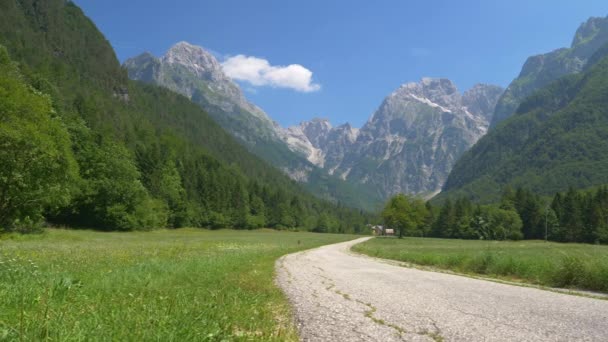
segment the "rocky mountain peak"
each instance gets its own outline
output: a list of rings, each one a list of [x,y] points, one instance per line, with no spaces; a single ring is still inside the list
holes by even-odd
[[[282,143],[277,136],[273,122],[262,110],[247,100],[239,86],[224,73],[220,62],[209,52],[201,47],[184,41],[174,44],[162,57],[157,58],[147,52],[124,62],[130,78],[162,86],[181,94],[187,97],[204,108],[223,126],[240,139],[249,141],[259,138],[274,140]],[[242,122],[247,122],[250,127],[243,127]]]
[[[431,91],[437,91],[448,95],[457,92],[457,89],[455,85],[451,80],[443,78],[422,78],[421,83],[426,90]]]
[[[332,127],[331,123],[327,119],[319,118],[315,118],[310,121],[300,123],[300,126],[303,132],[312,144],[314,146],[318,148],[319,146],[323,145],[328,134]]]
[[[128,71],[130,78],[140,80],[147,83],[153,83],[156,75],[160,67],[160,62],[155,56],[148,52],[145,52],[135,57],[131,58],[126,61],[124,65]]]
[[[602,33],[608,31],[608,17],[603,18],[601,17],[591,17],[585,22],[581,24],[577,30],[573,39],[571,47],[575,47],[587,41],[594,39],[597,35]]]
[[[137,56],[130,59],[128,60],[136,61],[140,61],[155,60],[156,58],[153,54],[147,51],[146,51]]]
[[[359,129],[352,127],[349,123],[345,123],[332,129],[329,133],[328,139],[331,140],[331,137],[340,137],[340,139],[344,139],[346,142],[353,143],[357,140]]]
[[[199,77],[213,81],[226,81],[228,79],[223,72],[221,65],[214,56],[203,48],[202,47],[193,45],[187,42],[182,41],[172,46],[162,58],[162,62],[169,64],[177,64],[185,67]]]
[[[408,98],[429,104],[434,104],[442,107],[447,111],[449,111],[460,104],[461,96],[455,85],[451,80],[443,78],[423,78],[419,83],[408,83],[403,85],[390,95],[389,98],[397,98],[401,99]]]
[[[484,117],[489,122],[491,119],[497,102],[504,90],[503,88],[498,86],[485,84],[477,84],[463,94],[462,99],[463,104],[467,109],[472,114]]]

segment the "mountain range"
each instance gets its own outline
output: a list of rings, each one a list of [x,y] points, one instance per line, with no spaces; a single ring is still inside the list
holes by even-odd
[[[495,104],[502,92],[502,87],[479,84],[462,94],[449,79],[424,78],[418,83],[405,84],[386,97],[378,109],[361,129],[357,129],[345,124],[334,128],[327,120],[317,119],[286,129],[283,136],[293,150],[305,154],[310,161],[328,172],[352,183],[372,185],[383,198],[398,193],[405,193],[429,196],[439,191],[457,158],[486,133]]]
[[[180,42],[170,48],[164,56],[157,58],[147,52],[126,61],[124,65],[132,79],[165,87],[186,96],[206,110],[216,121],[251,151],[285,172],[292,178],[307,185],[308,189],[324,197],[329,193],[329,197],[346,204],[370,207],[399,192],[429,196],[440,189],[456,159],[486,132],[495,106],[502,89],[496,86],[478,85],[463,94],[459,93],[453,83],[446,79],[425,78],[419,83],[406,84],[387,97],[376,112],[360,130],[347,123],[333,128],[327,120],[316,119],[288,128],[281,127],[259,108],[246,100],[238,85],[225,75],[218,60],[202,47]],[[366,203],[356,203],[355,198],[372,199]]]

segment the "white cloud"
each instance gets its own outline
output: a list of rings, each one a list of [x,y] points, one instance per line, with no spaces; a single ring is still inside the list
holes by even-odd
[[[297,64],[293,64],[286,66],[272,66],[267,60],[251,56],[239,55],[226,59],[222,64],[223,69],[226,74],[233,79],[241,81],[245,81],[255,86],[269,86],[281,88],[287,88],[302,92],[312,92],[320,90],[320,84],[313,82],[312,77],[313,73],[309,70],[301,65]]]

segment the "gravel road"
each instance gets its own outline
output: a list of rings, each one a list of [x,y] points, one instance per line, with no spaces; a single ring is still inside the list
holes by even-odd
[[[350,247],[367,239],[363,238],[284,256],[277,261],[277,281],[292,303],[301,338],[307,341],[608,341],[608,301],[486,281],[460,276],[401,267],[350,252]]]

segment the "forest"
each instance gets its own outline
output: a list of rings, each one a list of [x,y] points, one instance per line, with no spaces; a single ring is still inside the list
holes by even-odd
[[[543,239],[560,242],[608,243],[608,186],[603,186],[593,190],[579,191],[571,188],[566,192],[558,192],[552,197],[542,197],[525,188],[513,189],[509,187],[505,188],[499,203],[488,205],[474,204],[466,196],[455,200],[447,199],[442,203],[437,205],[404,195],[397,195],[388,201],[382,213],[385,224],[398,230],[400,236],[421,236],[443,238],[497,240]]]

